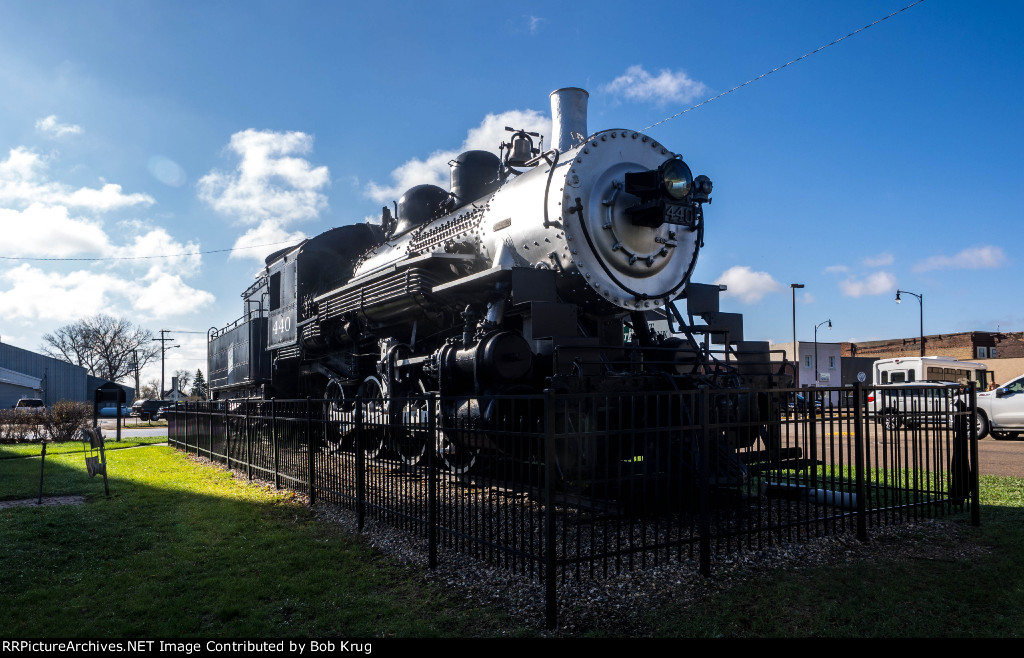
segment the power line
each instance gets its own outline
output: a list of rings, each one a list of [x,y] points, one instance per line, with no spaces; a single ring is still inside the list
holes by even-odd
[[[639,131],[645,132],[659,125],[725,96],[784,68],[808,57],[878,24],[923,2],[925,0],[917,0],[915,2],[848,34],[790,61],[730,89],[715,96],[655,123]]]
[[[203,251],[185,252],[177,254],[172,254],[141,256],[109,257],[84,257],[78,258],[64,257],[60,258],[52,257],[34,257],[0,256],[0,260],[39,261],[58,261],[62,262],[83,261],[93,262],[98,261],[118,261],[175,258],[179,257],[230,252],[289,244],[296,244],[295,240],[223,249]]]

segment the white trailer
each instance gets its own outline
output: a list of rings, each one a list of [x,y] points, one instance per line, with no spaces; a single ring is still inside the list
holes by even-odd
[[[923,357],[906,357],[877,360],[873,365],[873,385],[900,384],[914,382],[932,382],[942,384],[966,384],[970,381],[975,381],[979,390],[984,392],[990,379],[984,363],[961,361],[955,358],[936,356],[927,356]]]

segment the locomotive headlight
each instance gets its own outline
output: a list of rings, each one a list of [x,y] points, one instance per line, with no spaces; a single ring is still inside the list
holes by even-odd
[[[665,192],[671,197],[677,200],[682,200],[689,194],[693,181],[692,173],[689,168],[682,160],[676,159],[672,159],[663,164],[660,168],[660,176],[662,185]]]

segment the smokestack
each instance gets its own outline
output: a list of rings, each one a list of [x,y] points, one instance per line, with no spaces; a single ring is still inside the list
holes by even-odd
[[[552,119],[553,133],[551,142],[559,151],[564,152],[584,142],[589,135],[587,128],[587,104],[590,93],[580,88],[570,87],[556,90],[550,93],[552,112]]]

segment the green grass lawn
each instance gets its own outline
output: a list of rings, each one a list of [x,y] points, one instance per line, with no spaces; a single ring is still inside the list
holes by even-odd
[[[36,505],[0,510],[0,616],[2,637],[405,637],[539,635],[542,619],[514,622],[498,608],[471,606],[457,589],[441,589],[420,567],[400,565],[369,548],[347,528],[319,521],[289,494],[250,484],[221,469],[195,463],[167,446],[108,451],[111,498],[104,497],[102,479],[85,475],[84,452],[47,455],[44,495],[87,495],[87,504],[49,507]],[[1024,633],[1024,479],[982,477],[982,527],[972,528],[965,513],[951,518],[966,543],[984,550],[913,557],[894,562],[856,560],[830,567],[805,567],[790,563],[768,572],[731,573],[729,587],[719,587],[695,604],[667,603],[639,611],[609,611],[607,621],[576,630],[581,635],[688,637],[866,637],[945,636],[1018,637]],[[0,459],[0,501],[38,495],[39,459]]]
[[[0,444],[0,460],[30,457],[40,457],[42,444],[37,442],[27,442],[15,444]],[[142,445],[150,445],[162,443],[166,443],[166,437],[134,437],[123,439],[119,442],[107,437],[105,441],[105,451],[136,447]],[[69,441],[71,442],[50,443],[46,445],[46,458],[60,454],[72,454],[88,452],[90,449],[87,443],[79,441]]]
[[[87,505],[31,506],[0,510],[0,544],[3,548],[3,564],[0,568],[0,635],[7,637],[254,637],[345,636],[349,637],[497,635],[506,624],[501,614],[484,614],[463,604],[458,595],[425,584],[422,569],[392,565],[339,526],[317,522],[308,508],[293,501],[292,495],[248,484],[217,468],[198,466],[168,446],[107,451],[111,497],[104,497],[102,479],[85,475],[83,454],[47,456],[44,494],[87,494]],[[0,500],[13,498],[20,487],[28,498],[37,495],[39,459],[0,460]]]

